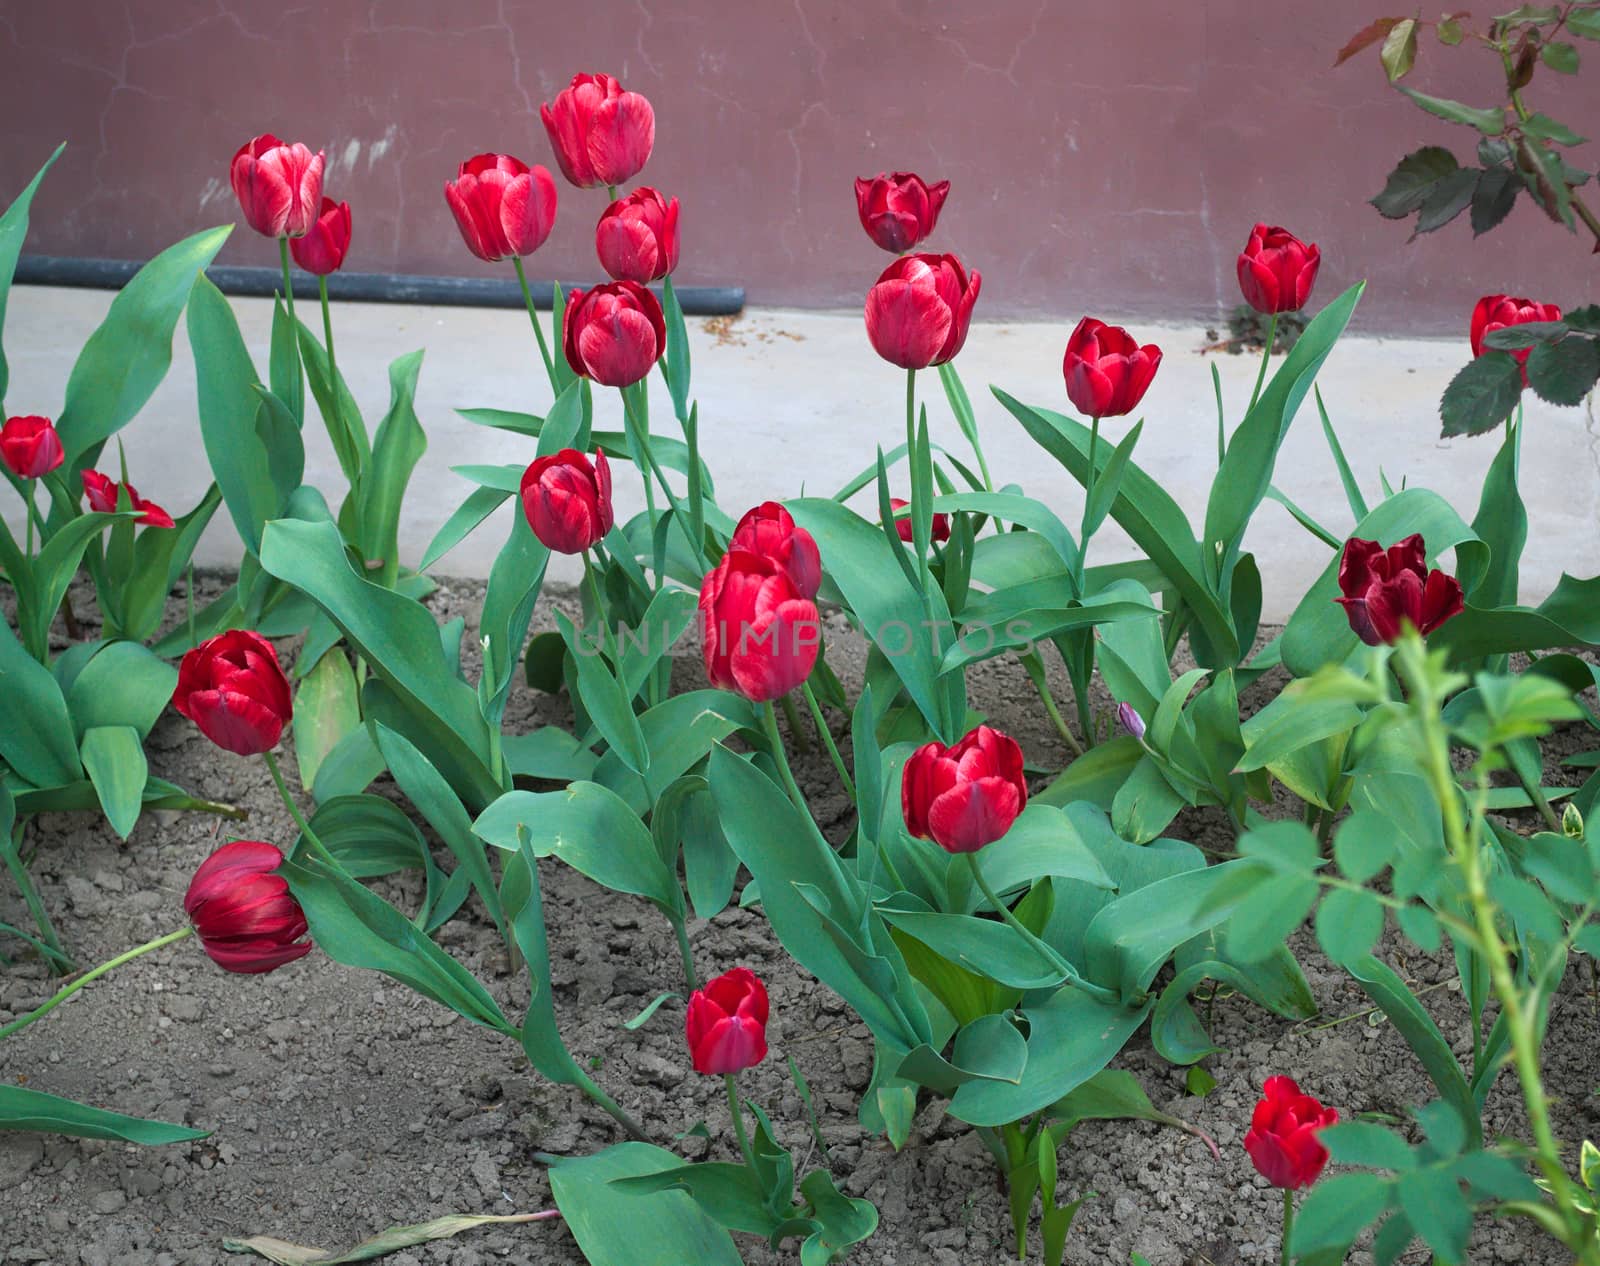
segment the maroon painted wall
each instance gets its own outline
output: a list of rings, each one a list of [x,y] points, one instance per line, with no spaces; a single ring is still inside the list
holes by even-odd
[[[234,148],[265,129],[328,150],[328,192],[354,204],[352,270],[484,274],[459,241],[439,189],[462,157],[495,148],[555,167],[536,111],[577,69],[609,70],[654,101],[658,144],[643,178],[684,201],[682,284],[744,284],[752,303],[855,307],[885,258],[857,228],[850,178],[902,166],[955,185],[933,245],[957,251],[985,276],[978,316],[1116,314],[1210,319],[1237,300],[1233,258],[1255,218],[1284,223],[1324,248],[1322,298],[1361,276],[1374,281],[1359,318],[1369,330],[1459,330],[1479,293],[1506,289],[1569,304],[1592,295],[1588,249],[1525,204],[1502,230],[1474,245],[1464,221],[1418,244],[1365,205],[1398,155],[1428,139],[1466,145],[1461,130],[1427,118],[1386,87],[1373,53],[1334,71],[1333,51],[1371,16],[1407,7],[1396,0],[994,0],[568,0],[324,0],[296,5],[246,0],[0,0],[0,189],[9,198],[60,138],[71,145],[35,203],[32,251],[135,258],[236,212],[225,174]],[[580,279],[593,274],[591,228],[604,194],[562,187],[557,229],[530,272]],[[1424,45],[1418,87],[1490,103],[1498,68],[1482,52]],[[1585,77],[1540,76],[1544,107],[1580,129],[1600,127],[1600,45],[1585,45]],[[273,247],[242,228],[223,255],[226,262],[273,264]]]

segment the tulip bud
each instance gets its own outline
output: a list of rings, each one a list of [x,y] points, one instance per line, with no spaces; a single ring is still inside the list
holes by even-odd
[[[475,256],[487,262],[530,255],[546,241],[552,231],[557,211],[557,190],[551,174],[542,166],[531,166],[510,155],[483,153],[460,163],[456,180],[445,184],[443,192],[466,245]]]
[[[703,638],[702,648],[706,675],[714,687],[733,691],[754,702],[769,702],[787,693],[809,677],[821,648],[820,616],[813,601],[800,593],[786,571],[770,558],[739,548],[731,548],[703,580],[699,600]]]
[[[336,203],[324,196],[321,201],[319,215],[305,236],[290,239],[290,250],[296,264],[304,270],[318,276],[327,276],[341,267],[349,248],[352,230],[351,210],[348,202]]]
[[[870,342],[881,357],[904,369],[920,369],[948,362],[961,350],[969,329],[972,312],[981,287],[981,274],[975,269],[969,275],[955,255],[918,254],[903,256],[886,268],[866,296],[865,319]]]
[[[1563,315],[1560,307],[1554,304],[1537,303],[1527,298],[1497,294],[1482,297],[1475,306],[1470,320],[1469,339],[1473,357],[1480,357],[1487,349],[1484,340],[1489,333],[1518,324],[1559,321]],[[1532,351],[1532,347],[1514,350],[1510,353],[1522,368],[1523,387],[1528,385],[1526,363]]]
[[[1120,723],[1127,732],[1137,739],[1143,740],[1146,730],[1146,725],[1138,711],[1129,702],[1119,702],[1117,709],[1117,716]]]
[[[1562,827],[1563,835],[1569,839],[1582,840],[1585,836],[1585,824],[1583,814],[1574,803],[1568,802],[1564,808],[1562,818]]]
[[[638,173],[650,158],[655,137],[655,120],[652,106],[642,94],[623,90],[619,82],[611,75],[579,73],[552,103],[542,104],[540,113],[559,165],[568,181],[580,188],[621,185]]]
[[[918,175],[908,172],[881,173],[872,179],[856,178],[855,189],[859,217],[863,228],[874,243],[886,250],[897,254],[910,250],[932,234],[950,187],[948,180],[930,186]]]
[[[768,994],[760,981],[748,968],[738,967],[712,980],[692,994],[687,1007],[685,1035],[696,1072],[710,1075],[733,1074],[760,1063],[767,1053],[765,1030],[769,1015]]]
[[[609,467],[604,453],[597,450],[593,462],[578,450],[567,448],[553,455],[537,458],[526,470],[519,485],[522,508],[535,535],[550,551],[575,555],[588,550],[604,538],[614,524]]]
[[[933,741],[916,750],[907,760],[902,777],[902,812],[908,833],[920,838],[930,838],[949,853],[973,853],[1004,836],[1027,803],[1022,751],[1014,739],[986,725],[979,725],[950,748]]]
[[[1416,533],[1385,550],[1376,542],[1351,537],[1346,543],[1341,560],[1338,579],[1342,596],[1334,600],[1344,607],[1351,629],[1368,645],[1393,644],[1408,624],[1424,636],[1464,610],[1464,597],[1459,581],[1441,570],[1427,570],[1424,539]]]
[[[1163,353],[1155,344],[1140,346],[1126,329],[1108,325],[1096,319],[1084,317],[1070,336],[1064,356],[1063,369],[1068,397],[1076,409],[1086,416],[1100,418],[1125,415],[1137,408],[1154,377]]]
[[[219,747],[243,756],[263,754],[275,746],[292,715],[290,689],[272,643],[251,630],[231,630],[199,644],[184,655],[172,701],[174,709],[191,721]]]
[[[1308,1187],[1318,1179],[1330,1156],[1318,1137],[1319,1131],[1338,1123],[1338,1110],[1324,1107],[1315,1097],[1302,1093],[1294,1080],[1285,1076],[1273,1076],[1266,1080],[1263,1096],[1254,1110],[1251,1126],[1242,1143],[1257,1170],[1276,1188],[1292,1190]]]
[[[8,419],[0,429],[0,459],[20,479],[35,479],[58,468],[64,462],[64,451],[59,436],[50,419],[38,416],[16,416]]]
[[[137,525],[159,528],[175,528],[175,522],[168,512],[157,504],[141,497],[131,483],[119,484],[98,471],[86,470],[80,473],[90,511],[101,513],[114,513],[118,509],[119,489],[126,492],[130,509],[144,512],[134,521]]]
[[[1259,223],[1253,227],[1245,248],[1237,258],[1237,272],[1240,288],[1247,303],[1258,312],[1271,315],[1301,310],[1309,300],[1320,264],[1320,251],[1316,245],[1303,242],[1283,228]]]
[[[618,281],[594,287],[590,291],[574,290],[567,296],[563,332],[563,350],[573,372],[606,386],[626,387],[646,377],[665,348],[665,317],[653,293],[633,281]]]
[[[643,284],[663,278],[676,268],[679,256],[678,201],[675,197],[669,202],[654,188],[640,187],[625,197],[613,202],[600,217],[596,227],[596,251],[602,267],[612,278]]]
[[[801,597],[813,600],[820,587],[822,570],[819,550],[811,534],[796,525],[791,515],[780,503],[768,501],[750,510],[740,519],[730,540],[729,550],[742,549],[766,558],[786,574]]]
[[[936,513],[932,516],[930,539],[935,542],[947,542],[950,535],[950,519],[948,514]],[[914,539],[914,527],[909,516],[897,516],[894,521],[897,534],[903,542],[912,543]],[[899,498],[891,498],[890,505],[892,509],[897,511],[906,507],[910,504],[907,500]]]
[[[271,971],[310,952],[313,942],[301,939],[308,927],[303,911],[289,891],[287,882],[274,872],[285,861],[282,853],[270,843],[241,840],[230,842],[211,854],[195,871],[184,900],[184,908],[206,953],[221,967],[234,973],[257,974]]]
[[[313,155],[306,145],[284,143],[270,133],[253,138],[236,152],[230,168],[230,181],[248,225],[267,237],[299,237],[308,232],[317,218],[320,206],[325,157],[322,150]]]

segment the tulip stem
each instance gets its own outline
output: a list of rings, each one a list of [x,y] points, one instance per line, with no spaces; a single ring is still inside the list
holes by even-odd
[[[1294,1214],[1294,1196],[1292,1188],[1284,1188],[1283,1193],[1283,1212],[1281,1258],[1282,1266],[1291,1266],[1291,1251],[1290,1247]]]
[[[1279,315],[1275,312],[1270,315],[1262,361],[1251,397],[1247,413],[1254,409],[1261,393],[1267,370],[1275,346]]]
[[[648,422],[640,418],[633,407],[626,389],[621,389],[626,414],[632,424],[631,429],[637,433],[637,446],[642,450],[645,461],[659,482],[675,519],[695,556],[698,565],[703,572],[710,568],[702,543],[694,538],[689,518],[683,511],[649,442]],[[650,479],[646,472],[645,487],[648,514],[653,528],[655,515]],[[640,382],[640,396],[644,397],[644,382]]]
[[[344,417],[340,377],[337,366],[328,289],[326,276],[318,276],[320,303],[328,362],[328,389],[334,416],[326,421],[337,454],[353,489],[361,474],[357,453],[352,442],[352,432]]]
[[[27,504],[26,525],[26,541],[24,559],[31,559],[33,551],[34,531],[34,526],[37,513],[35,495],[37,480],[30,478],[23,480],[25,490],[24,495]]]
[[[911,520],[915,539],[915,526],[924,508],[918,505],[919,485],[919,452],[915,394],[916,370],[912,368],[907,370],[906,389],[906,425],[908,469],[911,475],[910,487],[911,497]],[[924,552],[919,551],[917,562],[925,614],[930,614],[928,591],[931,585],[928,560]]]
[[[586,549],[583,553],[584,569],[584,584],[595,610],[595,617],[599,625],[600,633],[600,647],[613,662],[614,666],[620,671],[620,655],[615,649],[606,609],[596,576],[596,568]]]
[[[817,730],[837,772],[843,786],[852,802],[857,802],[856,788],[831,733],[814,692],[808,681],[802,684],[802,691]]]
[[[794,778],[778,728],[775,709],[771,700],[762,705],[761,712],[764,730],[772,758],[779,771],[782,784],[796,807],[809,818],[810,810],[803,794]]]
[[[147,942],[91,969],[61,988],[57,993],[40,1006],[0,1028],[0,1039],[4,1039],[41,1018],[90,982],[132,959],[187,937],[194,930],[189,926],[185,926]]]
[[[554,365],[531,292],[526,278],[524,265],[521,256],[513,254],[512,258],[526,308],[530,318],[542,358],[553,392],[560,394]]]
[[[755,1160],[744,1122],[735,1077],[731,1074],[724,1074],[724,1079],[732,1121],[742,1157],[746,1165],[755,1172]]]
[[[801,755],[810,755],[811,744],[802,727],[800,717],[791,694],[785,694],[780,701],[792,739]]]
[[[289,238],[281,235],[278,239],[283,282],[285,311],[291,334],[291,348],[293,357],[295,378],[294,393],[295,398],[287,402],[298,425],[302,419],[304,403],[304,375],[299,345],[299,327],[295,317],[292,284],[291,259]]]
[[[1091,519],[1097,475],[1100,422],[1100,415],[1092,415],[1085,488],[1085,498],[1077,560],[1074,577],[1077,583],[1078,595],[1082,596],[1088,546],[1092,530]]]
[[[300,832],[320,859],[337,870],[343,869],[331,852],[316,834],[297,805],[284,780],[274,753],[268,749],[263,755],[274,783]]]

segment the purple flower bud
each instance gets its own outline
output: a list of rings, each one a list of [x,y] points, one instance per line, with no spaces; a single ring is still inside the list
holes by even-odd
[[[1117,714],[1120,724],[1131,734],[1136,738],[1142,740],[1146,731],[1145,723],[1140,715],[1130,703],[1120,702],[1117,708]]]

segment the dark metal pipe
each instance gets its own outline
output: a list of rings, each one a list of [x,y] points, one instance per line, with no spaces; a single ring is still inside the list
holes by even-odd
[[[338,272],[328,277],[330,297],[350,301],[500,308],[523,308],[522,294],[515,279]],[[16,283],[102,289],[120,289],[142,266],[139,261],[23,254],[18,261],[14,277]],[[226,294],[269,298],[281,288],[283,274],[274,268],[250,266],[214,266],[206,270],[208,278]],[[704,316],[737,315],[744,307],[743,287],[687,287],[677,288],[676,293],[685,315]],[[297,271],[292,282],[296,298],[316,298],[318,290],[315,277]],[[553,282],[529,281],[535,305],[548,310],[553,299]],[[568,292],[576,286],[562,283]]]

